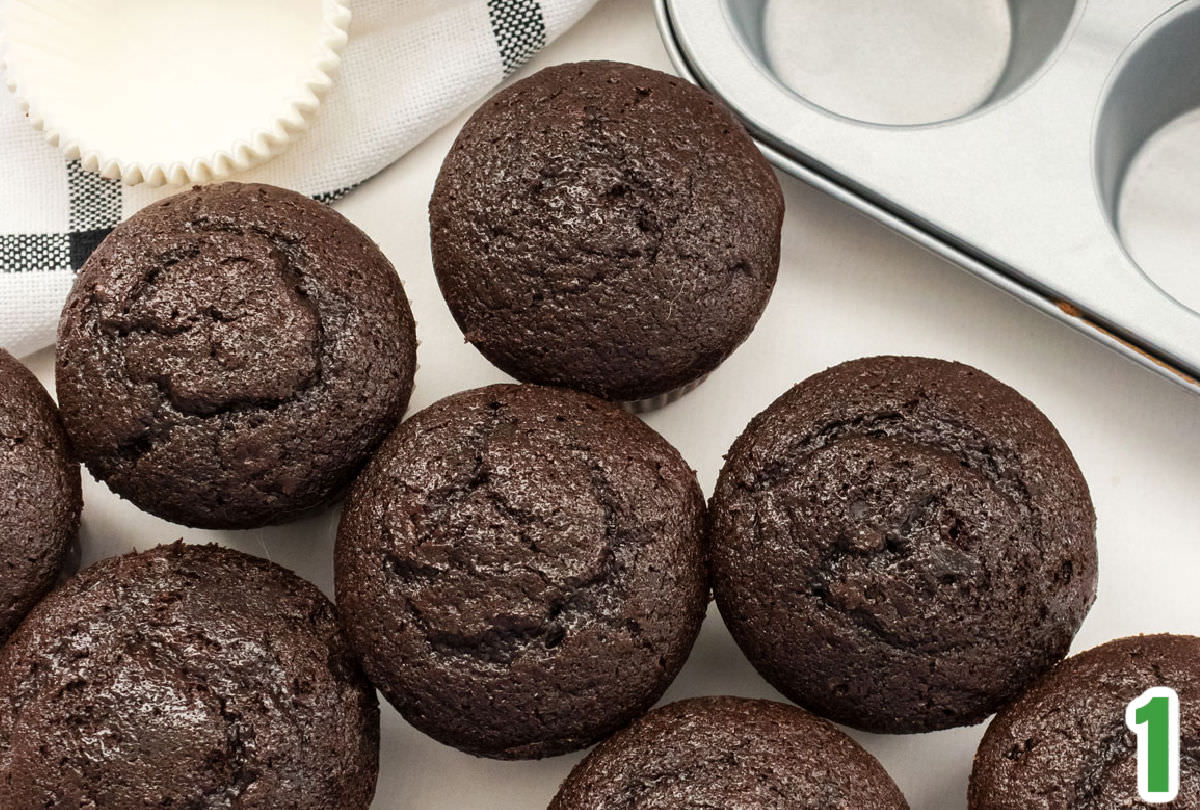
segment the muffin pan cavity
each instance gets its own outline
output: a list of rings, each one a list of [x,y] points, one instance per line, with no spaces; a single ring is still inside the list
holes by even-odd
[[[1114,72],[1098,120],[1096,138],[1097,178],[1105,211],[1131,257],[1154,283],[1184,306],[1200,312],[1200,276],[1194,259],[1200,248],[1200,155],[1195,145],[1200,142],[1200,50],[1200,4],[1187,3],[1160,17],[1132,44]]]
[[[748,4],[729,4],[739,11],[731,15],[752,52],[779,81],[808,102],[850,119],[889,125],[921,125],[961,118],[1008,96],[1035,74],[1053,53],[1074,14],[1075,0],[980,0],[966,5],[958,0],[921,0],[899,4],[886,0],[769,0]]]
[[[829,0],[658,0],[659,25],[680,74],[719,94],[741,118],[777,167],[818,186],[923,245],[1161,375],[1200,392],[1200,274],[1159,269],[1162,238],[1136,234],[1143,203],[1171,210],[1175,242],[1189,239],[1188,212],[1200,206],[1184,174],[1197,165],[1186,142],[1199,117],[1185,115],[1200,104],[1200,60],[1193,46],[1200,36],[1200,0],[1130,0],[1116,4],[1076,0],[1012,0],[1006,4],[977,3],[954,30],[1009,43],[1003,63],[982,46],[938,45],[933,20],[942,0],[920,0],[901,10],[870,0],[836,3]],[[860,119],[886,119],[884,112],[843,107],[821,94],[838,89],[847,63],[876,86],[855,85],[857,93],[886,89],[881,98],[894,106],[907,92],[922,102],[891,108],[893,126]],[[800,53],[815,84],[803,85],[782,57]],[[902,38],[924,30],[923,54]],[[819,46],[829,48],[830,72],[821,74]],[[952,66],[954,53],[967,54],[970,70]],[[896,54],[906,54],[912,74],[900,71]],[[1167,218],[1150,211],[1151,226],[1160,229]],[[1141,179],[1147,166],[1158,181]],[[1189,255],[1186,242],[1174,255]]]

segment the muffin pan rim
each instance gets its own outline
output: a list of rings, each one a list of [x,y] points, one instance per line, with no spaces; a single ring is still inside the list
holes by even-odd
[[[656,0],[656,17],[671,60],[682,76],[720,95],[748,127],[765,154],[777,167],[806,181],[1152,371],[1200,394],[1200,314],[1180,304],[1131,259],[1099,194],[1096,130],[1114,80],[1146,29],[1200,9],[1200,0],[1145,0],[1109,10],[1083,0],[1050,61],[1011,94],[961,118],[915,127],[859,123],[798,99],[748,50],[730,17],[729,0]],[[996,199],[974,200],[969,192],[999,178]],[[1023,227],[1006,227],[1013,212],[1024,212]],[[1011,177],[1023,167],[1025,178]],[[1028,171],[1030,161],[1042,171]]]

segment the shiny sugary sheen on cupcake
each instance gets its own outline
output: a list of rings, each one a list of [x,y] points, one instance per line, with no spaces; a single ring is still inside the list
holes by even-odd
[[[5,351],[0,348],[0,645],[34,604],[52,587],[65,566],[71,565],[73,544],[77,542],[82,501],[79,465],[73,460],[54,402],[33,374]]]
[[[61,586],[36,607],[0,653],[0,803],[0,808],[165,808],[273,810],[368,810],[374,791],[378,765],[379,719],[377,700],[337,626],[334,607],[315,586],[271,563],[226,548],[176,544],[98,562]]]
[[[548,810],[679,810],[683,808],[760,808],[774,810],[909,810],[905,798],[877,760],[832,724],[798,708],[771,701],[729,697],[704,697],[682,701],[654,710],[595,749],[566,779]]]
[[[969,810],[1097,810],[1165,807],[1171,810],[1197,810],[1200,806],[1200,637],[1164,634],[1117,639],[1064,660],[991,722],[976,755],[969,790]],[[1177,798],[1165,804],[1149,804],[1138,797],[1138,738],[1126,725],[1126,706],[1154,687],[1173,688],[1179,699],[1179,778]]]
[[[778,267],[783,200],[777,179],[743,128],[717,98],[679,78],[636,66],[607,61],[554,66],[509,86],[484,103],[463,128],[442,167],[430,205],[433,258],[440,287],[467,340],[501,368],[522,381],[570,387],[613,400],[642,400],[681,389],[716,368],[750,333],[771,295]]]
[[[411,724],[434,738],[472,754],[505,759],[543,757],[581,749],[614,732],[654,704],[681,668],[697,635],[706,608],[707,586],[702,556],[704,502],[694,474],[670,445],[635,417],[589,395],[535,386],[498,385],[449,396],[409,419],[389,437],[353,487],[338,532],[335,560],[337,604],[346,630],[362,657],[367,674]]]
[[[63,311],[58,340],[57,386],[67,431],[91,473],[144,510],[184,525],[213,528],[244,528],[289,521],[338,497],[383,437],[401,419],[411,391],[415,362],[415,330],[408,303],[393,267],[367,236],[337,212],[294,192],[265,185],[228,183],[189,190],[143,209],[109,235],[83,266]]]
[[[876,732],[918,732],[977,723],[1013,699],[1066,653],[1095,596],[1097,576],[1095,517],[1086,483],[1066,444],[1044,415],[1017,392],[969,365],[919,358],[879,357],[848,362],[806,379],[754,418],[729,452],[711,503],[708,545],[715,597],[732,635],[761,674],[793,701],[841,723]]]

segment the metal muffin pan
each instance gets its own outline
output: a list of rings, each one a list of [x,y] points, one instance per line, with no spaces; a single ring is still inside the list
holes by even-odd
[[[1116,227],[1121,184],[1133,158],[1151,135],[1200,104],[1200,0],[1010,0],[1012,36],[1007,65],[990,95],[978,107],[960,117],[932,124],[892,126],[856,121],[810,103],[783,84],[772,71],[763,35],[765,9],[772,0],[656,0],[659,27],[680,75],[720,95],[747,126],[768,158],[783,170],[818,186],[921,244],[1150,369],[1200,393],[1200,313],[1186,307],[1153,282],[1125,250]]]

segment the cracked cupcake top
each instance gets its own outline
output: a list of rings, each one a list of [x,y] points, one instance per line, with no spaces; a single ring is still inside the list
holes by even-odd
[[[703,697],[673,703],[653,711],[596,748],[566,779],[548,810],[679,810],[683,808],[751,808],[766,810],[909,810],[903,795],[877,760],[832,724],[798,708],[777,702],[733,697]]]
[[[1162,634],[1117,639],[1081,653],[1059,664],[991,722],[976,755],[970,783],[969,804],[971,810],[1098,810],[1163,806],[1179,810],[1200,809],[1200,637]],[[1168,805],[1153,805],[1138,799],[1138,740],[1126,724],[1126,706],[1152,687],[1170,687],[1179,697],[1179,792]]]
[[[100,561],[61,586],[36,607],[0,654],[0,807],[162,807],[315,810],[368,808],[374,791],[378,758],[379,722],[377,700],[337,626],[333,605],[312,585],[271,563],[226,548],[178,544]]]
[[[0,646],[32,606],[52,587],[64,567],[70,569],[72,545],[77,542],[82,501],[79,465],[73,460],[54,402],[34,375],[5,351],[0,348]]]
[[[694,475],[674,449],[638,419],[590,396],[534,386],[498,385],[448,397],[409,419],[388,439],[353,487],[339,530],[335,557],[338,610],[372,680],[413,725],[442,741],[478,755],[506,758],[547,756],[585,747],[620,727],[655,703],[684,662],[703,619],[707,591],[701,555],[703,500]]]
[[[402,415],[410,394],[415,363],[415,331],[408,303],[394,269],[369,238],[333,210],[293,192],[268,186],[227,183],[187,191],[144,209],[114,231],[85,263],[64,310],[59,333],[57,377],[66,426],[89,469],[119,494],[160,517],[199,527],[247,527],[287,521],[336,497]]]
[[[763,676],[790,698],[826,717],[863,729],[885,732],[924,731],[980,722],[1065,654],[1095,595],[1097,570],[1094,513],[1085,481],[1064,441],[1043,414],[1012,389],[968,365],[919,358],[880,357],[848,362],[811,377],[786,393],[753,420],[731,449],[712,498],[708,541],[715,597],[732,634]]]
[[[566,386],[611,399],[636,400],[666,394],[712,371],[748,336],[768,302],[778,268],[783,201],[778,181],[744,129],[717,98],[681,79],[641,67],[608,61],[553,66],[506,88],[484,103],[465,125],[442,166],[430,204],[433,261],[441,289],[466,338],[497,366],[526,382]]]

